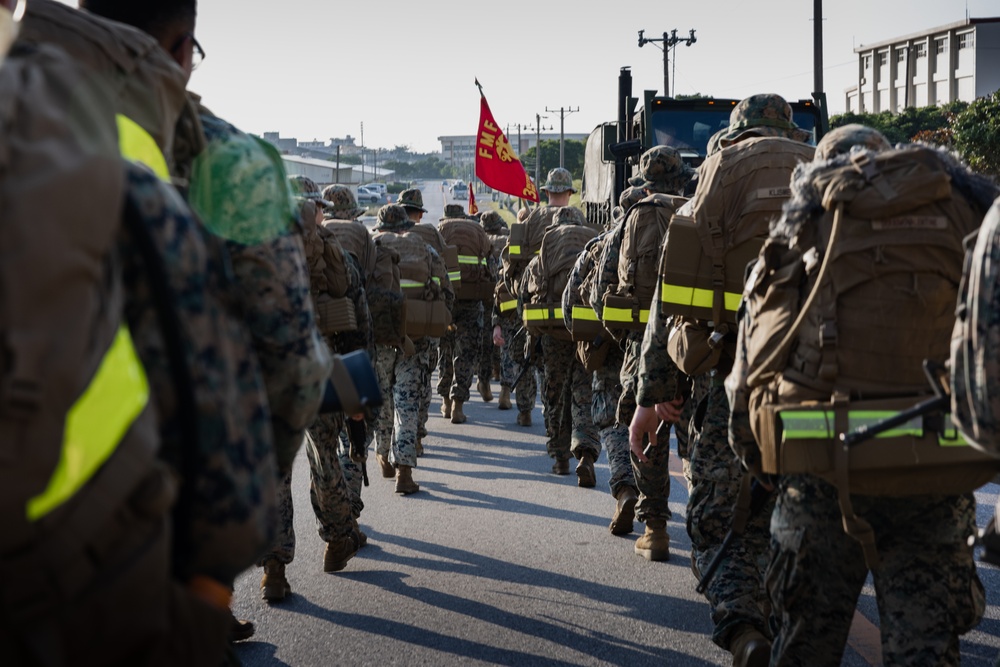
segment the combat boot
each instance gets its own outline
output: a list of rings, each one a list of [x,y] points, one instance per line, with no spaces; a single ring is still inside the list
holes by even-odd
[[[376,459],[381,473],[384,478],[390,479],[395,477],[395,467],[389,462],[387,457],[380,454],[376,454]]]
[[[645,533],[636,540],[634,548],[635,553],[641,555],[651,561],[666,561],[669,557],[669,536],[666,531],[664,519],[647,519]]]
[[[510,395],[511,393],[509,387],[501,387],[501,391],[499,396],[498,407],[501,410],[510,410],[512,406],[510,399]]]
[[[419,489],[419,485],[412,480],[412,470],[411,466],[399,465],[396,468],[396,478],[395,493],[405,495],[416,493]]]
[[[452,402],[451,398],[447,397],[443,397],[442,402],[441,415],[445,418],[450,418],[452,414]]]
[[[730,650],[733,655],[733,667],[767,667],[770,661],[771,645],[767,638],[755,628],[745,624],[737,627],[730,642]]]
[[[324,553],[324,561],[323,570],[327,573],[336,572],[342,570],[346,567],[347,563],[357,552],[360,542],[360,536],[353,533],[349,535],[332,538],[326,545]]]
[[[455,400],[453,402],[451,413],[451,423],[456,424],[460,424],[465,423],[467,419],[463,411],[463,401]]]
[[[637,503],[638,497],[636,489],[627,485],[619,488],[615,496],[617,502],[616,509],[609,527],[610,532],[614,535],[625,535],[631,533],[634,528],[633,523],[635,515],[635,507]]]
[[[477,389],[482,398],[484,402],[490,402],[493,400],[493,396],[491,387],[490,383],[484,380],[480,379],[477,384]]]
[[[592,488],[596,486],[596,479],[594,467],[595,458],[593,454],[589,452],[584,452],[580,458],[576,469],[576,473],[578,477],[578,486],[585,488]]]
[[[554,462],[551,470],[553,474],[560,475],[569,475],[569,458],[556,458]]]
[[[517,425],[528,427],[532,426],[532,419],[530,410],[526,410],[524,411],[520,411],[517,418]]]
[[[291,592],[289,583],[285,575],[285,564],[281,563],[276,558],[271,558],[264,562],[264,573],[260,585],[262,598],[269,602],[277,602],[282,600]]]

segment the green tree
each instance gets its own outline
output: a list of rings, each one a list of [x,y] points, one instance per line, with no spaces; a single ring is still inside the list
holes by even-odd
[[[954,115],[951,124],[955,146],[966,163],[974,170],[981,173],[1000,177],[1000,89],[988,96],[977,99],[964,110]]]
[[[575,140],[564,140],[564,167],[570,171],[575,179],[582,178],[586,142]],[[559,140],[541,140],[540,145],[540,178],[543,182],[549,170],[559,166]],[[529,175],[534,179],[536,147],[531,147],[521,157],[521,161]]]
[[[965,109],[969,105],[964,102],[956,102],[940,107],[935,106],[918,108],[908,107],[898,114],[883,112],[876,114],[859,114],[851,112],[835,116],[830,119],[830,127],[834,128],[853,123],[860,124],[880,130],[892,144],[913,142],[922,132],[931,134],[949,127],[949,117]]]

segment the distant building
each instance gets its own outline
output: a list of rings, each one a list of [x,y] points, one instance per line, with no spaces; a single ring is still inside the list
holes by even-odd
[[[453,166],[474,164],[477,135],[459,135],[457,136],[441,136],[437,138],[441,145],[441,160]],[[520,157],[528,150],[536,145],[536,133],[524,131],[520,136],[520,141],[517,134],[507,137],[515,153]],[[573,140],[585,142],[590,134],[575,134],[565,133],[563,136],[565,140]],[[541,140],[559,140],[560,136],[558,133],[544,133],[539,135]]]
[[[858,59],[858,83],[845,91],[846,111],[858,113],[898,112],[906,108],[941,105],[958,100],[970,102],[1000,89],[1000,17],[968,19],[922,32],[855,48]]]

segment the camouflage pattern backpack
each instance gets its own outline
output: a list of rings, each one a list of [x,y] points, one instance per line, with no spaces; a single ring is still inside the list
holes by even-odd
[[[446,304],[442,281],[446,277],[435,274],[431,251],[421,235],[413,233],[412,229],[405,232],[376,232],[374,236],[377,244],[391,249],[398,255],[399,289],[405,300],[405,335],[411,339],[443,336],[451,322],[451,316]]]
[[[967,252],[951,345],[951,378],[952,418],[971,445],[995,456],[1000,456],[1000,198],[997,198],[985,219],[974,244]]]
[[[448,276],[453,288],[457,292],[460,287],[462,273],[459,258],[458,248],[445,241],[438,228],[428,223],[420,223],[412,226],[409,232],[420,237],[437,252],[444,262]]]

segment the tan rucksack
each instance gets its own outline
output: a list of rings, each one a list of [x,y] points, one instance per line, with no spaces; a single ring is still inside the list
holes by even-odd
[[[333,232],[314,223],[315,210],[313,202],[307,202],[303,207],[303,242],[309,271],[310,289],[312,295],[317,326],[320,332],[327,335],[358,330],[357,315],[353,301],[347,295],[350,282],[344,251]]]
[[[366,294],[372,319],[373,335],[376,344],[392,346],[401,349],[405,347],[406,323],[406,299],[400,287],[399,253],[388,245],[384,244],[378,239],[373,239],[376,260],[372,273],[372,277],[366,287]]]
[[[744,338],[748,357],[751,423],[762,453],[764,471],[777,474],[810,473],[831,481],[841,489],[842,510],[849,494],[890,495],[967,492],[990,480],[996,469],[983,455],[968,447],[953,426],[918,418],[870,441],[848,449],[841,444],[838,435],[896,414],[930,395],[922,361],[947,359],[963,258],[963,238],[977,230],[984,210],[955,184],[968,173],[946,155],[928,147],[910,146],[877,154],[864,152],[810,168],[794,186],[799,197],[763,248],[746,287],[746,308],[750,320]]]
[[[493,269],[494,263],[492,258],[493,246],[489,237],[481,225],[472,220],[452,218],[442,221],[437,228],[447,244],[457,249],[460,272],[460,280],[457,287],[453,286],[457,300],[483,300],[492,301],[496,280]]]
[[[399,288],[405,299],[405,335],[413,340],[425,337],[440,337],[445,333],[452,320],[445,299],[441,276],[435,275],[431,252],[421,236],[411,233],[412,229],[402,233],[390,232],[375,232],[374,237],[377,244],[390,248],[398,254]]]
[[[650,306],[659,285],[658,274],[662,242],[674,213],[687,199],[681,197],[663,194],[652,194],[631,207],[620,231],[611,237],[621,242],[618,252],[607,256],[616,259],[615,281],[607,287],[603,295],[602,318],[605,328],[620,341],[629,331],[644,330],[649,317]]]
[[[502,271],[505,284],[510,293],[517,294],[520,290],[520,280],[530,261],[540,252],[542,240],[545,233],[551,225],[558,207],[546,206],[533,209],[524,222],[511,223],[505,251],[502,255]]]
[[[956,320],[951,343],[951,379],[952,417],[970,444],[995,456],[1000,454],[1000,388],[996,387],[1000,374],[1000,268],[1000,199],[996,199],[985,220],[972,247],[972,237],[967,239],[968,248],[958,302]]]
[[[699,184],[695,197],[675,214],[664,241],[660,295],[663,313],[713,322],[714,331],[722,334],[735,324],[747,264],[755,259],[768,232],[770,223],[780,217],[783,205],[790,195],[789,183],[795,166],[812,161],[814,148],[805,144],[781,137],[759,137],[742,141],[709,157],[700,168]]]
[[[375,245],[369,232],[363,224],[355,221],[327,219],[323,224],[324,228],[333,233],[342,248],[354,256],[360,267],[363,280],[366,286],[371,283],[375,273],[377,260]]]
[[[572,340],[572,335],[565,325],[562,310],[562,295],[568,283],[570,272],[587,243],[597,235],[596,230],[587,226],[571,224],[563,224],[550,227],[543,237],[538,256],[529,263],[524,275],[522,293],[523,302],[522,319],[529,332],[534,335],[547,334],[561,340]]]
[[[114,111],[127,117],[144,129],[155,141],[172,171],[173,146],[176,123],[187,103],[185,74],[154,38],[140,30],[52,0],[33,0],[28,3],[19,38],[22,43],[56,43],[92,75],[101,76],[101,83],[113,100]]]
[[[423,239],[426,244],[431,246],[443,260],[452,289],[457,292],[460,287],[461,277],[461,266],[459,262],[458,249],[444,241],[443,237],[436,227],[428,223],[420,223],[414,225],[408,232],[417,235]]]

